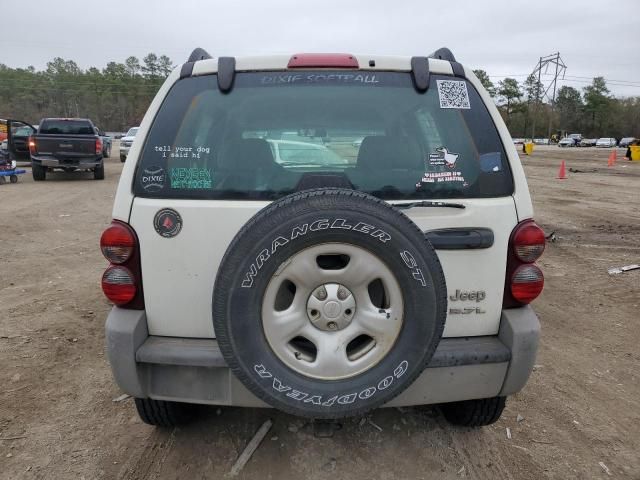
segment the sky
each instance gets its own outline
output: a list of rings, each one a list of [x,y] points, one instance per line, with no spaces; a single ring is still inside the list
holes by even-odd
[[[57,56],[76,61],[81,68],[103,67],[110,61],[122,61],[131,54],[140,58],[150,52],[168,55],[176,65],[184,63],[194,47],[202,47],[215,57],[307,52],[338,52],[413,56],[429,54],[441,46],[449,47],[460,62],[469,67],[484,69],[495,83],[508,75],[522,82],[536,65],[539,57],[559,52],[567,67],[565,78],[559,85],[569,85],[582,90],[594,76],[605,76],[612,93],[618,96],[640,96],[640,0],[585,1],[573,0],[500,1],[496,0],[435,2],[426,0],[326,0],[309,2],[290,0],[235,1],[157,0],[73,0],[29,0],[27,9],[22,1],[0,0],[0,62],[11,67],[33,66],[42,70],[48,61]],[[543,75],[542,79],[546,86],[551,76]]]

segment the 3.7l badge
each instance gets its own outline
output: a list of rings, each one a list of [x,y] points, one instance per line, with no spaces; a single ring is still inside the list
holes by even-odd
[[[171,238],[177,236],[181,231],[183,222],[179,213],[171,208],[166,208],[157,212],[154,218],[154,228],[159,235],[165,238]]]

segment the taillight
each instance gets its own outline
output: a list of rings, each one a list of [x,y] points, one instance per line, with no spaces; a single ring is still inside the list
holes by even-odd
[[[103,233],[100,240],[101,250],[106,259],[111,263],[102,276],[102,289],[107,298],[116,305],[132,309],[144,309],[144,300],[142,286],[142,279],[140,263],[139,244],[136,234],[131,225],[115,220]]]
[[[509,242],[503,304],[503,308],[517,307],[528,304],[541,294],[544,284],[543,272],[533,263],[541,256],[545,248],[545,237],[544,232],[533,220],[529,219],[518,224],[512,232]]]
[[[34,138],[33,137],[29,137],[28,140],[28,145],[30,154],[33,155],[37,153],[36,147],[36,143]]]
[[[535,265],[529,264],[518,266],[511,277],[511,292],[514,299],[523,304],[528,304],[540,295],[543,289],[544,283],[544,279],[542,271]]]
[[[131,302],[136,296],[136,283],[132,272],[125,267],[119,266],[110,266],[104,273],[102,279],[102,288],[107,298],[115,304],[119,306],[125,305]]]
[[[543,230],[532,221],[521,225],[514,231],[513,242],[514,252],[520,261],[527,263],[532,263],[541,256],[545,248],[545,236]]]
[[[97,155],[102,153],[102,140],[99,138],[97,138],[95,142],[95,154]]]
[[[100,246],[103,254],[107,260],[114,264],[122,264],[131,258],[133,252],[136,245],[136,240],[134,232],[128,225],[118,222],[114,222],[111,226],[106,229],[103,233],[100,240]]]

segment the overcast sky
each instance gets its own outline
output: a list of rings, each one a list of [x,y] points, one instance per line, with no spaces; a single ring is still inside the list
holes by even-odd
[[[423,0],[328,0],[318,1],[272,0],[250,1],[142,0],[73,0],[0,0],[0,62],[12,67],[34,66],[40,70],[55,56],[76,60],[81,68],[104,67],[108,61],[122,61],[130,54],[141,58],[150,51],[167,55],[177,64],[184,62],[195,46],[203,47],[213,55],[238,56],[252,54],[315,52],[339,52],[412,55],[426,54],[446,45],[464,65],[485,69],[495,82],[505,76],[512,76],[521,81],[534,69],[539,57],[559,51],[567,67],[565,84],[581,89],[595,76],[605,76],[613,93],[620,96],[640,96],[640,4],[639,0],[585,1],[501,1],[495,0],[430,2]]]

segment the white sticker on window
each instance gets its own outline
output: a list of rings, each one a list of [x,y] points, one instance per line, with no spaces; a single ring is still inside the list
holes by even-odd
[[[440,104],[440,108],[445,109],[470,109],[470,104],[466,82],[453,80],[437,80],[437,86]]]

